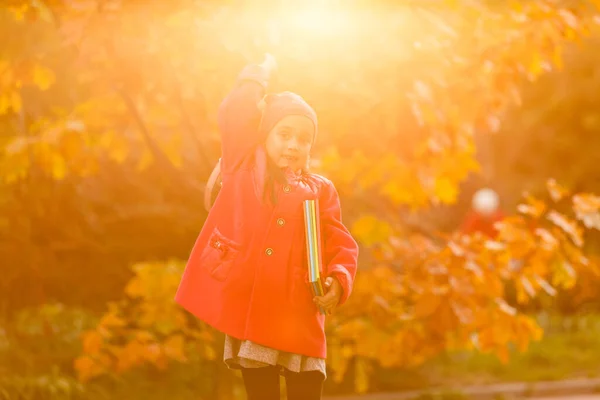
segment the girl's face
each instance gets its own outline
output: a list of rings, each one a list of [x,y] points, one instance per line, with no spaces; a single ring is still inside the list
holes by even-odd
[[[272,128],[267,137],[266,142],[266,149],[267,153],[273,162],[280,168],[290,168],[295,171],[299,170],[307,165],[308,160],[315,133],[313,122],[308,117],[297,115],[290,115],[283,118]]]

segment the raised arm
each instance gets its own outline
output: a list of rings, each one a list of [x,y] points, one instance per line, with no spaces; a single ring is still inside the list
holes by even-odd
[[[325,272],[326,276],[336,277],[341,285],[343,292],[339,301],[339,305],[343,304],[348,298],[352,290],[357,267],[358,257],[358,245],[351,235],[349,231],[342,222],[340,202],[337,191],[330,181],[326,181],[323,187],[319,201],[320,206],[321,226],[324,248],[323,254],[324,258]]]
[[[259,138],[258,130],[261,118],[261,112],[258,108],[258,103],[263,97],[275,67],[274,59],[268,56],[263,64],[247,65],[238,76],[235,86],[220,105],[218,112],[218,123],[222,144],[221,168],[225,173],[238,167],[246,155],[265,138]]]

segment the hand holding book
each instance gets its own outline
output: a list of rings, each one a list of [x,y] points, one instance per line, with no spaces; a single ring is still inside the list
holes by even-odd
[[[338,304],[342,294],[342,289],[341,285],[337,279],[333,277],[327,277],[324,284],[326,292],[323,296],[316,296],[312,299],[319,307],[325,311],[327,315],[330,315],[337,305]]]

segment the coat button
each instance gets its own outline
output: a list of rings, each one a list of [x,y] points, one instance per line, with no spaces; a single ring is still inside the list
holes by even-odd
[[[271,248],[267,248],[265,251],[265,252],[267,256],[271,256],[273,254],[273,250]]]
[[[291,191],[291,187],[289,185],[285,185],[283,188],[283,190],[285,193],[289,193]]]
[[[283,226],[285,224],[285,220],[283,218],[279,218],[277,219],[277,223],[279,226]]]

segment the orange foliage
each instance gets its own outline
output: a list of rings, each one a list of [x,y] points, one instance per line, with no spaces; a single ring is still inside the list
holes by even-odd
[[[507,284],[515,286],[517,303],[523,305],[543,295],[555,296],[558,290],[573,289],[579,272],[597,281],[600,276],[599,263],[588,260],[583,251],[583,222],[600,217],[600,209],[593,195],[579,194],[572,197],[573,206],[578,210],[577,219],[568,218],[541,201],[529,196],[518,208],[520,213],[498,223],[499,235],[493,242],[479,233],[472,236],[454,235],[441,245],[415,234],[405,239],[400,232],[371,241],[368,237],[375,232],[360,220],[354,227],[354,234],[374,251],[374,267],[359,274],[352,296],[340,315],[335,316],[330,328],[332,352],[331,365],[336,374],[334,378],[341,380],[349,360],[356,356],[376,361],[383,366],[414,366],[441,352],[474,348],[497,356],[504,362],[508,361],[510,344],[514,344],[519,351],[526,351],[530,340],[540,340],[542,332],[536,321],[505,301]],[[572,195],[550,180],[549,191],[555,202]]]
[[[522,350],[541,335],[540,327],[505,301],[505,285],[515,284],[518,303],[574,285],[579,270],[595,271],[583,253],[584,228],[599,229],[599,197],[587,193],[573,196],[575,219],[531,197],[518,208],[520,214],[504,221],[495,242],[479,236],[454,236],[440,243],[419,235],[407,235],[395,216],[400,205],[415,209],[455,202],[459,183],[478,168],[473,137],[476,131],[497,132],[506,105],[520,103],[519,85],[554,67],[560,68],[562,47],[590,33],[591,3],[583,1],[566,6],[546,1],[472,2],[470,6],[450,0],[419,8],[412,2],[369,2],[368,9],[353,1],[341,2],[348,10],[331,10],[320,26],[315,19],[276,24],[298,14],[296,9],[284,15],[268,1],[255,0],[244,6],[205,1],[126,2],[121,0],[37,1],[12,0],[0,7],[1,24],[26,34],[32,44],[0,55],[0,117],[8,119],[7,134],[0,136],[0,186],[9,190],[37,175],[58,181],[94,176],[108,165],[132,165],[139,173],[154,165],[171,180],[199,188],[218,156],[215,129],[216,108],[242,65],[267,51],[275,54],[281,66],[281,88],[298,91],[314,105],[320,117],[319,168],[338,185],[355,235],[366,250],[368,266],[359,271],[352,298],[329,323],[330,361],[335,380],[341,379],[356,356],[356,391],[366,391],[373,361],[383,366],[413,366],[447,349],[477,348],[507,360],[510,342]],[[182,265],[171,262],[164,264],[137,264],[123,302],[111,304],[98,326],[83,337],[84,352],[75,365],[83,381],[108,373],[118,373],[147,363],[163,369],[172,361],[184,362],[190,350],[215,359],[211,331],[190,321],[172,302]],[[553,181],[548,186],[554,202],[571,196]],[[11,214],[6,226],[19,225]],[[41,31],[23,29],[29,23]]]
[[[183,268],[183,263],[173,261],[168,263],[136,264],[133,268],[135,276],[127,285],[125,298],[117,303],[109,304],[109,310],[102,318],[95,329],[87,332],[83,336],[83,353],[75,362],[75,367],[81,380],[85,381],[104,374],[121,373],[142,365],[149,364],[161,369],[167,368],[170,362],[186,362],[188,352],[193,352],[209,360],[214,360],[217,354],[214,348],[214,334],[209,328],[198,324],[184,311],[173,302],[173,293],[176,291]]]

